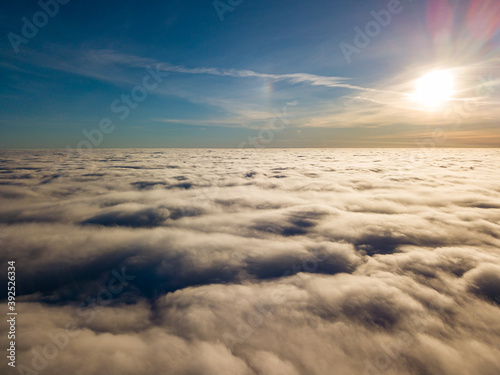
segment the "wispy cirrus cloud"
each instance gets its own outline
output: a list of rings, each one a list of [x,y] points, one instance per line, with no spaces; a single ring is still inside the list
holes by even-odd
[[[353,85],[346,83],[351,78],[339,77],[335,77],[323,76],[305,73],[281,74],[271,74],[261,73],[250,70],[240,70],[234,69],[226,70],[222,70],[215,68],[188,68],[181,66],[177,66],[166,64],[162,64],[162,70],[173,72],[193,74],[204,74],[220,76],[226,76],[244,78],[262,78],[280,81],[285,80],[292,84],[305,83],[315,86],[321,86],[333,88],[340,88],[363,91],[376,92],[385,92],[381,90]]]
[[[457,79],[456,97],[439,111],[427,112],[411,99],[416,79],[432,67],[414,68],[398,72],[366,85],[352,83],[353,79],[347,77],[318,75],[307,73],[264,73],[248,69],[223,69],[212,67],[188,67],[150,58],[108,50],[89,49],[82,51],[68,51],[65,60],[49,55],[35,59],[48,67],[108,82],[121,87],[126,87],[137,83],[136,71],[153,67],[159,71],[172,73],[168,84],[155,91],[155,95],[180,98],[194,104],[214,109],[212,113],[198,119],[191,113],[184,116],[154,117],[149,120],[188,125],[257,128],[263,126],[273,116],[272,107],[292,99],[299,99],[300,105],[294,109],[294,118],[290,127],[328,128],[383,127],[389,125],[421,125],[444,126],[451,125],[458,115],[464,124],[489,123],[500,116],[500,110],[495,104],[499,92],[499,78],[492,74],[498,59],[493,58],[467,65],[451,68]],[[478,93],[478,88],[486,81],[490,88],[491,97]],[[203,79],[193,79],[188,76],[203,76]],[[463,106],[469,108],[464,114]],[[279,86],[279,91],[272,89]],[[487,111],[488,117],[482,116]]]
[[[335,89],[328,100],[324,97],[328,94],[322,93],[324,100],[317,100],[306,108],[298,108],[296,115],[295,127],[347,127],[382,126],[394,124],[431,125],[447,125],[451,113],[456,116],[456,111],[465,123],[469,123],[480,120],[481,108],[488,107],[488,113],[494,112],[500,114],[500,110],[493,105],[491,98],[478,93],[478,87],[486,83],[491,87],[498,87],[499,78],[491,75],[492,67],[496,66],[496,59],[492,58],[478,63],[452,68],[457,80],[456,97],[444,108],[433,113],[426,113],[412,98],[416,79],[426,71],[423,67],[397,73],[373,83],[367,87],[350,83],[351,79],[346,77],[324,76],[306,73],[273,74],[244,69],[222,69],[210,67],[193,68],[156,61],[160,70],[181,74],[214,76],[241,79],[261,79],[271,82],[288,84],[284,90],[299,96],[302,90],[310,94],[314,88]],[[224,118],[215,118],[212,122],[223,126],[227,124],[247,126],[245,124],[259,119],[265,121],[268,117],[251,98],[245,95],[236,100],[218,93],[214,95],[201,95],[191,92],[184,92],[184,98],[214,105],[227,111],[235,116],[230,119]],[[153,63],[152,60],[108,51],[92,51],[87,55],[105,64],[118,64],[133,67],[143,67]],[[464,111],[457,108],[466,105],[477,109],[464,114],[459,114]],[[201,124],[201,122],[186,118],[183,123]],[[357,92],[357,95],[348,94],[349,91]],[[492,93],[500,91],[492,88]],[[471,78],[476,71],[476,78]],[[246,89],[242,84],[241,89]]]

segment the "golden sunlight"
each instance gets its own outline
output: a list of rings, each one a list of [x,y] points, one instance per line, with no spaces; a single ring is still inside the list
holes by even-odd
[[[446,70],[436,70],[423,76],[416,81],[416,88],[414,93],[412,96],[413,100],[422,105],[423,109],[428,110],[435,110],[440,108],[445,103],[453,98],[454,90],[454,78],[450,71]]]

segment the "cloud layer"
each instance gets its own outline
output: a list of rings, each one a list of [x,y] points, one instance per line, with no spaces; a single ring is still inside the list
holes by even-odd
[[[497,374],[500,369],[500,183],[497,178],[499,150],[304,150],[169,150],[103,150],[69,156],[56,151],[12,151],[0,153],[0,206],[1,262],[16,259],[19,321],[17,344],[18,367],[42,374],[74,373],[79,374],[317,374]],[[11,371],[3,360],[2,372]]]

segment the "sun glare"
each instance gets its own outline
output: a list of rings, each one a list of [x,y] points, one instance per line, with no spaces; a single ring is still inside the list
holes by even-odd
[[[436,110],[443,106],[443,104],[452,99],[454,91],[454,80],[450,71],[444,70],[438,70],[426,74],[416,81],[416,89],[413,95],[413,99],[420,104],[421,104],[424,109],[429,110]]]

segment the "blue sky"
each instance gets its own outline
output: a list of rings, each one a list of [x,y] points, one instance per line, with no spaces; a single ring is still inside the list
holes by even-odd
[[[219,1],[167,1],[106,3],[80,0],[62,1],[54,8],[55,0],[42,1],[54,16],[43,16],[44,7],[38,3],[4,2],[1,10],[0,69],[0,148],[174,147],[393,147],[500,146],[498,107],[500,70],[500,9],[497,3],[485,0],[381,1],[377,0],[349,1]],[[452,98],[432,110],[412,97],[418,78],[435,69],[451,72],[454,82]],[[39,23],[36,35],[30,36],[24,21]],[[103,119],[111,122],[105,132],[99,127]],[[369,35],[356,40],[357,30]]]

